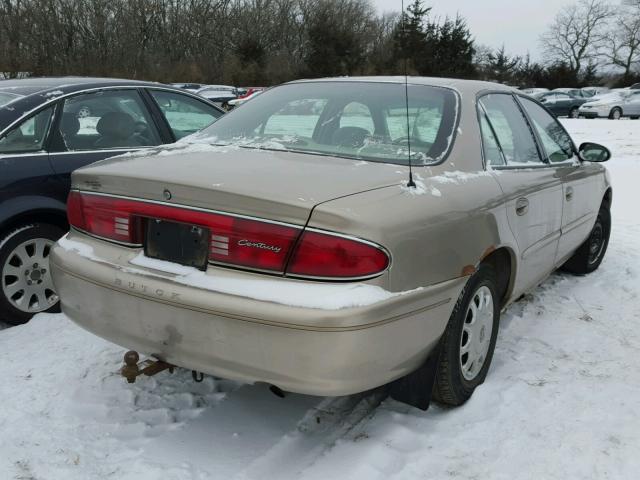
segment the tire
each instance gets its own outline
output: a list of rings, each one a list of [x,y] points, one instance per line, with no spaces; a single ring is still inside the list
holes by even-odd
[[[16,228],[0,239],[0,320],[13,325],[26,323],[34,314],[42,312],[59,312],[58,298],[53,289],[48,260],[51,245],[61,237],[65,232],[59,227],[47,224],[29,224]],[[30,292],[31,296],[27,297]]]
[[[579,117],[579,109],[578,107],[574,107],[570,110],[569,114],[569,118],[572,119],[578,119]]]
[[[497,291],[496,273],[490,265],[481,265],[477,272],[470,278],[457,301],[442,339],[433,392],[433,399],[446,405],[459,406],[466,402],[478,386],[484,382],[492,360],[499,328],[500,308]],[[486,301],[484,316],[472,318],[471,306],[472,302],[477,306],[482,293],[486,296],[487,291],[491,296]],[[476,338],[473,334],[473,328],[483,327],[477,330],[479,341],[478,348],[474,348]],[[465,342],[471,349],[465,357],[462,348]],[[486,329],[491,326],[491,332],[487,336]],[[472,362],[473,355],[477,359]]]
[[[623,113],[621,108],[617,107],[614,107],[611,111],[609,117],[609,119],[615,120],[619,120],[621,118]]]
[[[573,255],[562,267],[562,269],[571,273],[578,275],[583,275],[588,274],[596,270],[600,265],[606,253],[609,241],[611,228],[611,218],[609,209],[601,206],[595,224],[588,238],[576,251]]]

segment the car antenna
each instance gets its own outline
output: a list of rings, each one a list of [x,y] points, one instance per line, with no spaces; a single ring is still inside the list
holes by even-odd
[[[406,115],[407,135],[408,156],[409,172],[409,180],[407,186],[415,188],[416,185],[413,179],[410,137],[409,101],[408,96],[408,73],[406,49],[407,45],[407,41],[405,27],[405,21],[404,0],[401,0],[401,7],[402,11],[401,16],[401,23],[403,42],[404,43],[403,47],[404,53],[403,57],[404,63],[404,82]]]

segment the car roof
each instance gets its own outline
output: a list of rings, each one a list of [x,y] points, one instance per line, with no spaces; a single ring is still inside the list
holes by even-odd
[[[518,92],[515,88],[497,83],[477,80],[468,80],[436,77],[400,76],[358,76],[356,77],[338,77],[314,79],[306,79],[290,82],[291,84],[302,83],[325,82],[360,82],[383,83],[391,83],[404,84],[406,79],[407,83],[413,85],[419,85],[445,87],[451,88],[461,93],[470,95],[484,91],[490,91],[503,90],[507,92]]]
[[[23,95],[28,95],[53,89],[64,89],[65,92],[76,89],[77,90],[89,87],[132,85],[148,86],[155,85],[159,85],[158,83],[114,78],[86,77],[73,77],[43,77],[20,79],[14,79],[0,80],[0,91],[4,91],[16,93]]]
[[[141,87],[161,88],[178,92],[184,94],[185,90],[159,83],[112,78],[86,77],[40,77],[36,78],[0,80],[0,92],[17,94],[22,96],[0,107],[0,131],[2,131],[21,117],[42,105],[59,97],[90,89],[121,87]]]

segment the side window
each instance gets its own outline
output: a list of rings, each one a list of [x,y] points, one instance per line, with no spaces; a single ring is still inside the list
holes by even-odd
[[[480,117],[480,124],[484,156],[487,164],[493,166],[506,164],[499,145],[483,110],[482,108],[479,113]]]
[[[54,107],[50,107],[25,120],[20,124],[11,130],[0,139],[0,153],[36,152],[43,149],[53,114]]]
[[[569,136],[556,119],[547,113],[544,109],[534,102],[526,98],[520,97],[522,103],[542,141],[543,147],[547,156],[552,163],[562,162],[573,158],[573,149],[571,140]]]
[[[213,122],[223,114],[213,107],[189,96],[167,91],[153,90],[149,91],[159,106],[176,139],[179,139],[199,131],[213,123]]]
[[[161,140],[157,130],[138,92],[134,90],[106,90],[98,92],[78,95],[65,100],[59,131],[68,150],[83,150],[121,148],[132,148],[159,145]]]
[[[312,136],[321,114],[327,103],[327,99],[304,99],[291,101],[280,110],[269,117],[263,126],[262,134],[269,135],[275,135],[292,134],[311,139]]]
[[[544,164],[539,155],[534,138],[527,122],[522,112],[511,95],[507,94],[490,94],[481,98],[480,103],[487,114],[487,118],[497,137],[508,166],[528,166]]]
[[[375,129],[374,124],[370,110],[366,105],[356,102],[351,102],[345,106],[340,117],[339,128],[353,127],[363,129],[367,131],[369,135],[373,135]]]

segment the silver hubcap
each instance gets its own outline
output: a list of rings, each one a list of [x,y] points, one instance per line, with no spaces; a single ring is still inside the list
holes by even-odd
[[[466,313],[461,336],[460,347],[460,365],[463,376],[466,380],[471,381],[476,377],[481,370],[486,360],[490,345],[492,335],[494,311],[491,291],[487,286],[482,286],[474,293]]]
[[[84,118],[89,117],[91,113],[89,108],[87,107],[82,107],[78,110],[77,117],[80,118]]]
[[[620,119],[621,115],[620,111],[618,110],[614,110],[613,114],[613,118],[617,120],[618,119]]]
[[[18,310],[29,313],[35,313],[47,310],[58,302],[58,297],[53,289],[53,284],[49,269],[49,254],[54,242],[48,239],[39,238],[26,241],[19,245],[8,257],[2,269],[2,291],[7,300]]]

